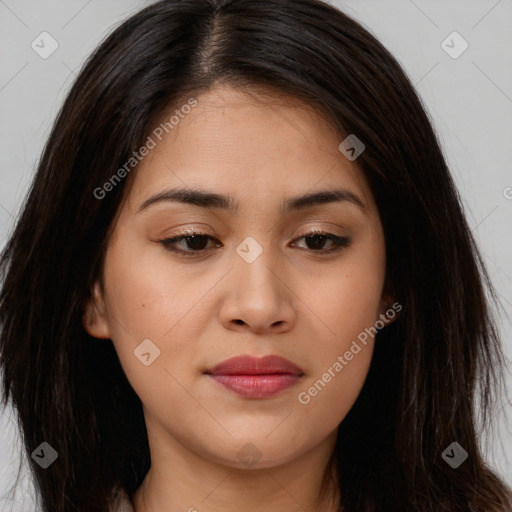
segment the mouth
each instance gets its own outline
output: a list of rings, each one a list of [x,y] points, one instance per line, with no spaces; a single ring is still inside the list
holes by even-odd
[[[270,397],[278,394],[297,384],[304,374],[301,368],[290,361],[279,356],[271,355],[260,358],[249,356],[241,356],[228,359],[205,372],[211,379],[231,392],[243,397],[261,399]]]

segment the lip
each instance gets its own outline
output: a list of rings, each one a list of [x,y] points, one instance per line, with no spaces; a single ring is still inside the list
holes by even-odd
[[[219,364],[205,372],[210,378],[230,391],[247,398],[267,398],[282,392],[296,384],[304,374],[302,369],[287,359],[274,355],[269,355],[264,357],[242,356],[233,357]]]

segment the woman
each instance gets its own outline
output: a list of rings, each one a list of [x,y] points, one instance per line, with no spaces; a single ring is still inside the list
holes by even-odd
[[[511,491],[485,463],[477,438],[478,420],[486,423],[500,379],[503,356],[485,292],[493,291],[434,132],[420,100],[397,62],[372,35],[343,13],[320,1],[165,0],[140,11],[117,28],[90,57],[68,96],[51,133],[23,211],[2,256],[1,343],[4,401],[12,400],[19,415],[25,443],[44,511],[166,510],[381,511],[512,511]]]

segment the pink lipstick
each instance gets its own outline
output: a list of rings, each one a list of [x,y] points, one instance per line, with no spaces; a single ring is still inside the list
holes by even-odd
[[[215,381],[231,391],[246,398],[267,398],[275,395],[289,388],[297,383],[304,373],[297,365],[282,357],[273,355],[263,357],[241,356],[231,358],[204,372]]]

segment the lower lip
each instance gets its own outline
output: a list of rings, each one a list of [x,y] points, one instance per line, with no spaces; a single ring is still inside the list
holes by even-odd
[[[298,382],[300,376],[293,374],[267,374],[263,375],[210,375],[211,378],[229,390],[241,396],[249,398],[265,398],[273,396],[291,387]]]

